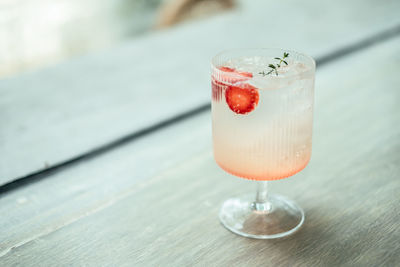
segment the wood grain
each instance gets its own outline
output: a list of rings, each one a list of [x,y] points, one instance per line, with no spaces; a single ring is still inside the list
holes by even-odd
[[[285,239],[270,241],[253,240],[234,235],[219,225],[217,215],[221,202],[229,196],[254,190],[252,182],[234,178],[220,170],[213,161],[210,145],[210,125],[209,114],[204,114],[178,125],[168,128],[145,140],[131,144],[27,187],[3,196],[0,200],[0,212],[8,216],[1,219],[0,236],[2,242],[0,264],[7,266],[68,266],[72,265],[99,266],[333,266],[395,266],[400,260],[400,212],[399,208],[400,172],[400,109],[398,105],[400,77],[398,73],[400,66],[400,37],[325,66],[317,71],[313,155],[309,166],[295,177],[271,183],[271,191],[283,193],[296,200],[306,211],[306,222],[298,233]],[[154,172],[140,172],[166,162],[162,157],[169,157],[171,164]],[[25,196],[27,200],[23,203],[17,200]],[[156,152],[165,146],[166,151]],[[150,150],[147,155],[145,147]]]
[[[142,138],[108,154],[103,155],[93,160],[82,163],[69,170],[65,170],[48,178],[7,194],[0,196],[0,213],[7,216],[0,218],[0,256],[7,252],[14,247],[56,230],[79,219],[110,205],[118,199],[120,194],[130,187],[137,186],[139,182],[155,176],[178,163],[203,151],[211,149],[210,142],[209,114],[203,114],[195,120],[176,125]]]
[[[205,103],[209,101],[209,59],[220,50],[235,47],[286,47],[290,46],[315,56],[323,55],[335,49],[364,38],[400,23],[398,13],[400,2],[394,0],[383,3],[371,0],[339,1],[325,3],[315,0],[300,4],[296,1],[243,1],[236,11],[210,19],[145,36],[109,50],[89,55],[37,72],[29,72],[17,77],[0,80],[0,185],[33,172],[42,170],[75,157],[127,134],[137,131]],[[277,26],[271,27],[271,21],[279,22]]]

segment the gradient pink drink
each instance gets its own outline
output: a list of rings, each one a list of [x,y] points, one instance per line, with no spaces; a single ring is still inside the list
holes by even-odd
[[[214,155],[216,161],[220,167],[229,173],[243,178],[257,180],[274,180],[289,177],[300,171],[308,164],[311,155],[313,108],[314,76],[315,64],[304,64],[299,55],[292,55],[287,60],[288,65],[281,66],[278,71],[279,75],[272,74],[264,75],[260,73],[267,70],[270,63],[276,61],[273,56],[237,56],[233,58],[216,57],[213,62],[212,73],[212,120]]]

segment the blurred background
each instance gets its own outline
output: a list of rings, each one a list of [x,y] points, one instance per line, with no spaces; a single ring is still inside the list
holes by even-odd
[[[283,47],[307,53],[317,59],[317,64],[350,59],[336,64],[342,66],[355,66],[353,58],[362,50],[399,35],[399,18],[400,2],[396,0],[387,0],[380,2],[372,0],[337,1],[327,4],[316,0],[302,1],[250,0],[52,0],[0,0],[0,185],[69,163],[122,143],[147,129],[197,112],[208,111],[210,104],[210,58],[221,50],[248,47]],[[376,58],[383,60],[383,50],[378,49],[367,57],[362,56],[360,66],[376,65]],[[349,71],[356,80],[365,75],[368,70]],[[384,64],[396,63],[395,56],[387,55],[392,60]],[[338,94],[338,89],[329,83],[333,93]],[[210,141],[209,137],[203,136],[203,140]],[[366,102],[359,99],[358,104]],[[209,120],[204,125],[209,126]]]
[[[97,51],[110,47],[126,40],[134,38],[148,32],[172,26],[189,20],[205,18],[234,7],[236,3],[232,0],[87,0],[83,1],[75,0],[0,0],[0,78],[15,75],[22,71],[36,69],[93,51]]]

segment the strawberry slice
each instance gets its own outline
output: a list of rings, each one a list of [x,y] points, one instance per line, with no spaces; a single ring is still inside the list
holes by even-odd
[[[238,71],[233,68],[222,66],[217,68],[221,71],[215,76],[214,74],[212,77],[212,96],[213,100],[218,101],[219,101],[223,98],[224,92],[228,87],[230,84],[234,84],[238,82],[242,82],[248,80],[253,77],[252,73]]]
[[[219,67],[218,69],[225,72],[235,72],[235,69],[227,67],[221,66],[223,67]]]
[[[218,69],[225,72],[233,72],[242,76],[251,78],[253,77],[252,73],[246,72],[238,71],[233,68],[226,67],[222,66],[223,67],[219,67]]]
[[[249,72],[234,71],[244,77],[252,78],[253,76],[253,74]]]
[[[231,110],[238,114],[246,114],[254,110],[258,103],[259,99],[259,94],[257,88],[251,85],[247,84],[242,84],[239,86],[229,86],[226,91],[225,94],[226,101],[228,105]]]
[[[224,83],[222,82],[234,83],[247,80],[253,77],[252,73],[246,72],[238,71],[233,68],[226,67],[222,66],[223,67],[218,67],[219,70],[228,74],[221,73],[219,79],[217,80],[221,80],[218,82]]]

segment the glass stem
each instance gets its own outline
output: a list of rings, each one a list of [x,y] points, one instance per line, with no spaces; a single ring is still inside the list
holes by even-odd
[[[255,202],[253,204],[254,209],[258,211],[262,211],[267,212],[271,210],[271,205],[269,201],[268,200],[268,182],[266,181],[258,181],[257,184],[257,190]]]

